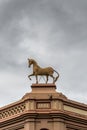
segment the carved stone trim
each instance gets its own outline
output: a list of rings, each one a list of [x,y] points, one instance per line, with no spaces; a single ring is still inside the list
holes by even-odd
[[[36,108],[39,109],[50,109],[51,107],[51,106],[50,102],[37,102],[36,104]]]

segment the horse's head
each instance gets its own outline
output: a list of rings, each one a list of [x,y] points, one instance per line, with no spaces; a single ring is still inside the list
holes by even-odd
[[[28,58],[28,66],[29,68],[32,64],[32,60]]]
[[[28,57],[28,67],[32,67],[30,66],[36,62],[32,59],[29,59]]]

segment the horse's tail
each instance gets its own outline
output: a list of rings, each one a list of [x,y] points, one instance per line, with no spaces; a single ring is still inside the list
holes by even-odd
[[[56,72],[57,76],[58,77],[56,77],[54,82],[56,82],[59,77],[59,73],[55,70],[54,71]]]

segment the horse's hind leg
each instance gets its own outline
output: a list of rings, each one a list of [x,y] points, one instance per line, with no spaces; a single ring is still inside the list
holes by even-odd
[[[55,82],[55,77],[53,75],[49,75],[53,78],[53,85]]]
[[[38,84],[38,76],[36,74],[36,84]]]
[[[46,75],[46,85],[48,81],[48,75]]]

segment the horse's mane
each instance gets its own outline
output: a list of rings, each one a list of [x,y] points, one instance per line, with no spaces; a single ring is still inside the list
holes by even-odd
[[[33,63],[37,64],[37,63],[34,59],[30,59],[34,62]]]
[[[36,64],[39,68],[40,67],[37,62],[33,59],[31,59],[35,65]]]

